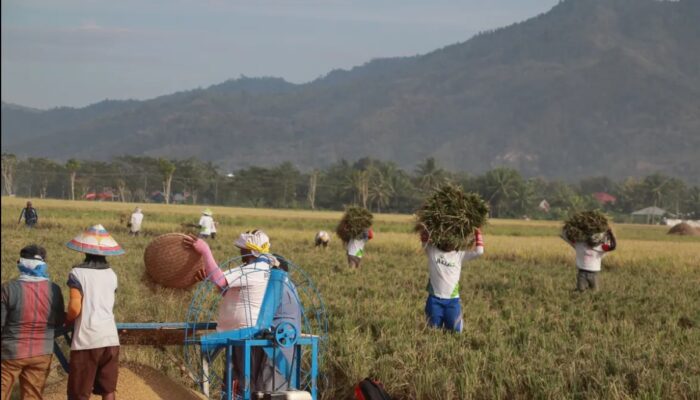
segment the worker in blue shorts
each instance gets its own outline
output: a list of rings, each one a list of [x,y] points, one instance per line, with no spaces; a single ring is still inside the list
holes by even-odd
[[[484,244],[481,232],[478,228],[475,232],[475,239],[474,248],[466,250],[452,249],[441,249],[429,242],[429,235],[427,231],[421,232],[421,240],[428,258],[429,280],[427,289],[429,293],[425,308],[426,315],[429,326],[437,328],[442,328],[458,332],[462,331],[463,327],[459,286],[460,275],[463,262],[477,258],[484,253]]]

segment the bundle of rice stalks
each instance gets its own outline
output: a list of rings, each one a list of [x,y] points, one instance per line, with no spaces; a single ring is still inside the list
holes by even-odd
[[[592,245],[599,244],[603,238],[602,234],[610,228],[608,219],[605,214],[597,210],[585,211],[576,213],[567,220],[564,225],[563,232],[566,238],[572,242],[586,242]]]
[[[352,206],[347,208],[343,216],[336,229],[336,234],[340,237],[343,242],[348,242],[352,239],[362,236],[364,231],[371,227],[373,218],[373,215],[366,208]]]
[[[436,190],[424,203],[416,213],[418,222],[416,226],[416,231],[427,231],[428,241],[440,249],[445,251],[458,250],[469,246],[473,240],[475,229],[482,227],[487,221],[488,205],[477,193],[466,193],[459,187],[452,184],[446,184]]]

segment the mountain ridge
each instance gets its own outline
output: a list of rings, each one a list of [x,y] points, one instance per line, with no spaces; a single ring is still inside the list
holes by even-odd
[[[293,84],[278,78],[246,78],[120,106],[111,111],[80,119],[38,136],[17,140],[22,128],[3,106],[3,150],[63,159],[76,155],[76,144],[81,146],[80,155],[98,158],[124,154],[176,157],[195,156],[230,168],[271,164],[288,160],[304,168],[324,166],[341,159],[353,159],[368,156],[395,161],[402,167],[411,167],[426,157],[436,157],[446,168],[479,172],[502,164],[520,169],[525,175],[566,178],[597,175],[624,176],[663,172],[698,182],[700,137],[700,50],[700,28],[691,22],[700,20],[700,1],[659,2],[650,0],[568,0],[537,16],[419,56],[376,59],[348,70],[335,70],[309,83]],[[15,120],[6,148],[6,127]]]

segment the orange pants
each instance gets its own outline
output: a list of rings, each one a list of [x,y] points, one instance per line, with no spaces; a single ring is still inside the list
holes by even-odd
[[[9,400],[12,389],[18,378],[20,387],[21,399],[26,400],[41,400],[46,380],[49,374],[52,356],[52,354],[44,355],[21,359],[13,360],[2,360],[1,380],[2,384],[1,400]]]

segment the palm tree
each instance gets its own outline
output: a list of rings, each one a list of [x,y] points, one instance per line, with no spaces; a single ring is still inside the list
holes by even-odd
[[[446,175],[445,171],[437,166],[437,164],[434,158],[431,157],[426,159],[423,163],[418,166],[416,171],[418,175],[420,188],[424,191],[429,191],[445,182]]]
[[[482,188],[484,196],[488,199],[487,202],[493,206],[494,216],[500,216],[501,212],[502,206],[513,198],[517,193],[518,189],[523,183],[522,177],[516,170],[509,168],[497,168],[487,172],[482,179]]]
[[[377,207],[377,212],[381,212],[381,208],[388,205],[394,193],[394,189],[389,178],[389,175],[375,168],[372,179],[372,183],[369,188],[369,200],[374,202]]]

